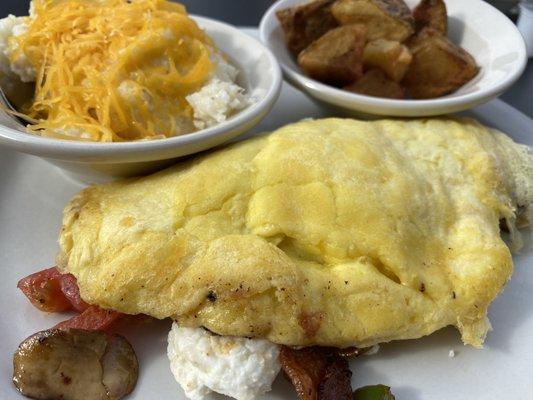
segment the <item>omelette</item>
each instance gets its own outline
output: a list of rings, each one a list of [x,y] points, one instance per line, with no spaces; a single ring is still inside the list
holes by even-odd
[[[274,132],[206,153],[150,176],[90,187],[77,195],[65,209],[57,268],[76,277],[82,298],[90,304],[128,314],[146,314],[160,319],[170,317],[183,327],[204,327],[218,335],[264,338],[274,343],[295,346],[363,347],[393,340],[418,338],[450,325],[457,327],[465,344],[481,347],[490,327],[486,311],[512,274],[513,265],[509,246],[501,239],[500,222],[505,221],[516,246],[521,243],[516,229],[518,213],[533,203],[533,161],[528,147],[515,143],[506,136],[469,119],[385,120],[370,122],[335,118],[319,120],[306,120],[280,128]]]

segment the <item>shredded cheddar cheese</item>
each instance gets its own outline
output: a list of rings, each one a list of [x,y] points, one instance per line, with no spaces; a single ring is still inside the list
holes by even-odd
[[[135,140],[176,135],[185,132],[192,119],[192,110],[185,97],[203,86],[209,78],[214,67],[209,55],[215,49],[211,40],[186,13],[182,5],[163,0],[34,0],[33,11],[26,34],[11,38],[17,50],[13,53],[11,62],[25,56],[36,70],[36,85],[34,101],[24,112],[37,123],[28,127],[32,131],[44,136],[65,137],[61,132],[72,129],[82,131],[86,140],[107,142]]]

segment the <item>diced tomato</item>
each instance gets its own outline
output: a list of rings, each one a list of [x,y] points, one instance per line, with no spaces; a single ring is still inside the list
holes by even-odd
[[[43,311],[50,312],[59,312],[71,309],[71,303],[61,290],[61,275],[57,269],[53,267],[30,275],[22,279],[18,282],[17,286],[26,296],[35,307]]]
[[[90,330],[106,330],[124,314],[116,312],[102,309],[97,306],[90,305],[81,299],[76,278],[70,274],[62,274],[54,267],[30,275],[20,280],[18,286],[34,306],[43,311],[50,312],[59,312],[71,310],[81,313],[55,326],[59,329],[66,329],[70,328]]]
[[[56,325],[54,328],[61,329],[67,329],[72,328],[72,329],[95,330],[106,330],[123,315],[122,313],[102,309],[96,306],[88,306],[82,313],[71,318]]]
[[[76,279],[72,274],[61,274],[55,266],[30,275],[20,280],[17,285],[22,291],[34,306],[43,311],[50,312],[60,312],[70,310],[81,312],[85,310],[88,306],[81,298]]]
[[[76,278],[71,274],[62,274],[60,283],[61,289],[66,298],[70,301],[71,307],[74,311],[82,312],[88,308],[89,304],[82,300],[80,294],[79,289]]]

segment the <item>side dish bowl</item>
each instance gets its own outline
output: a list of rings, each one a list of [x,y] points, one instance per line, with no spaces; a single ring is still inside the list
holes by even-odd
[[[358,116],[366,114],[383,116],[416,117],[438,115],[466,110],[486,102],[498,96],[517,80],[524,70],[527,60],[525,45],[522,37],[513,23],[503,14],[495,8],[482,0],[445,0],[449,17],[449,38],[469,52],[475,59],[480,69],[476,77],[454,93],[439,98],[424,100],[397,100],[356,94],[321,83],[304,75],[286,46],[282,30],[276,15],[277,11],[304,3],[304,0],[278,0],[265,14],[260,25],[260,39],[276,56],[288,81],[310,97],[346,113]],[[412,10],[420,0],[404,0]]]
[[[192,16],[198,23],[214,40],[217,46],[239,70],[238,83],[255,99],[251,105],[235,114],[226,121],[212,127],[185,135],[156,140],[114,143],[101,143],[61,140],[42,137],[17,130],[17,124],[3,112],[0,116],[0,144],[21,152],[39,156],[58,166],[68,175],[76,180],[88,183],[104,181],[119,177],[126,177],[148,173],[171,163],[174,159],[208,149],[221,144],[247,131],[259,123],[269,112],[279,96],[282,80],[280,68],[273,54],[257,40],[238,29],[227,24],[204,17]]]

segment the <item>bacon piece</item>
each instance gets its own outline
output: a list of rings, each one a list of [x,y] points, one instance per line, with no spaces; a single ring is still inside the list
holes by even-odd
[[[60,312],[70,310],[81,312],[85,310],[88,306],[81,298],[76,279],[72,274],[61,274],[55,266],[32,274],[20,280],[17,285],[35,307],[42,311],[51,312]]]
[[[78,329],[95,331],[100,330],[104,331],[110,328],[112,324],[116,322],[123,314],[113,311],[101,309],[97,306],[90,306],[80,314],[73,317],[56,325],[54,328],[59,329]]]
[[[296,350],[286,346],[283,346],[280,353],[280,360],[282,368],[294,386],[300,400],[351,400],[352,396],[351,379],[352,374],[349,368],[348,362],[340,356],[338,349],[323,347],[310,347]]]
[[[341,400],[345,399],[347,400],[352,398],[352,394],[351,379],[352,373],[346,360],[337,355],[335,360],[328,363],[326,366],[322,380],[318,386],[317,400]]]

